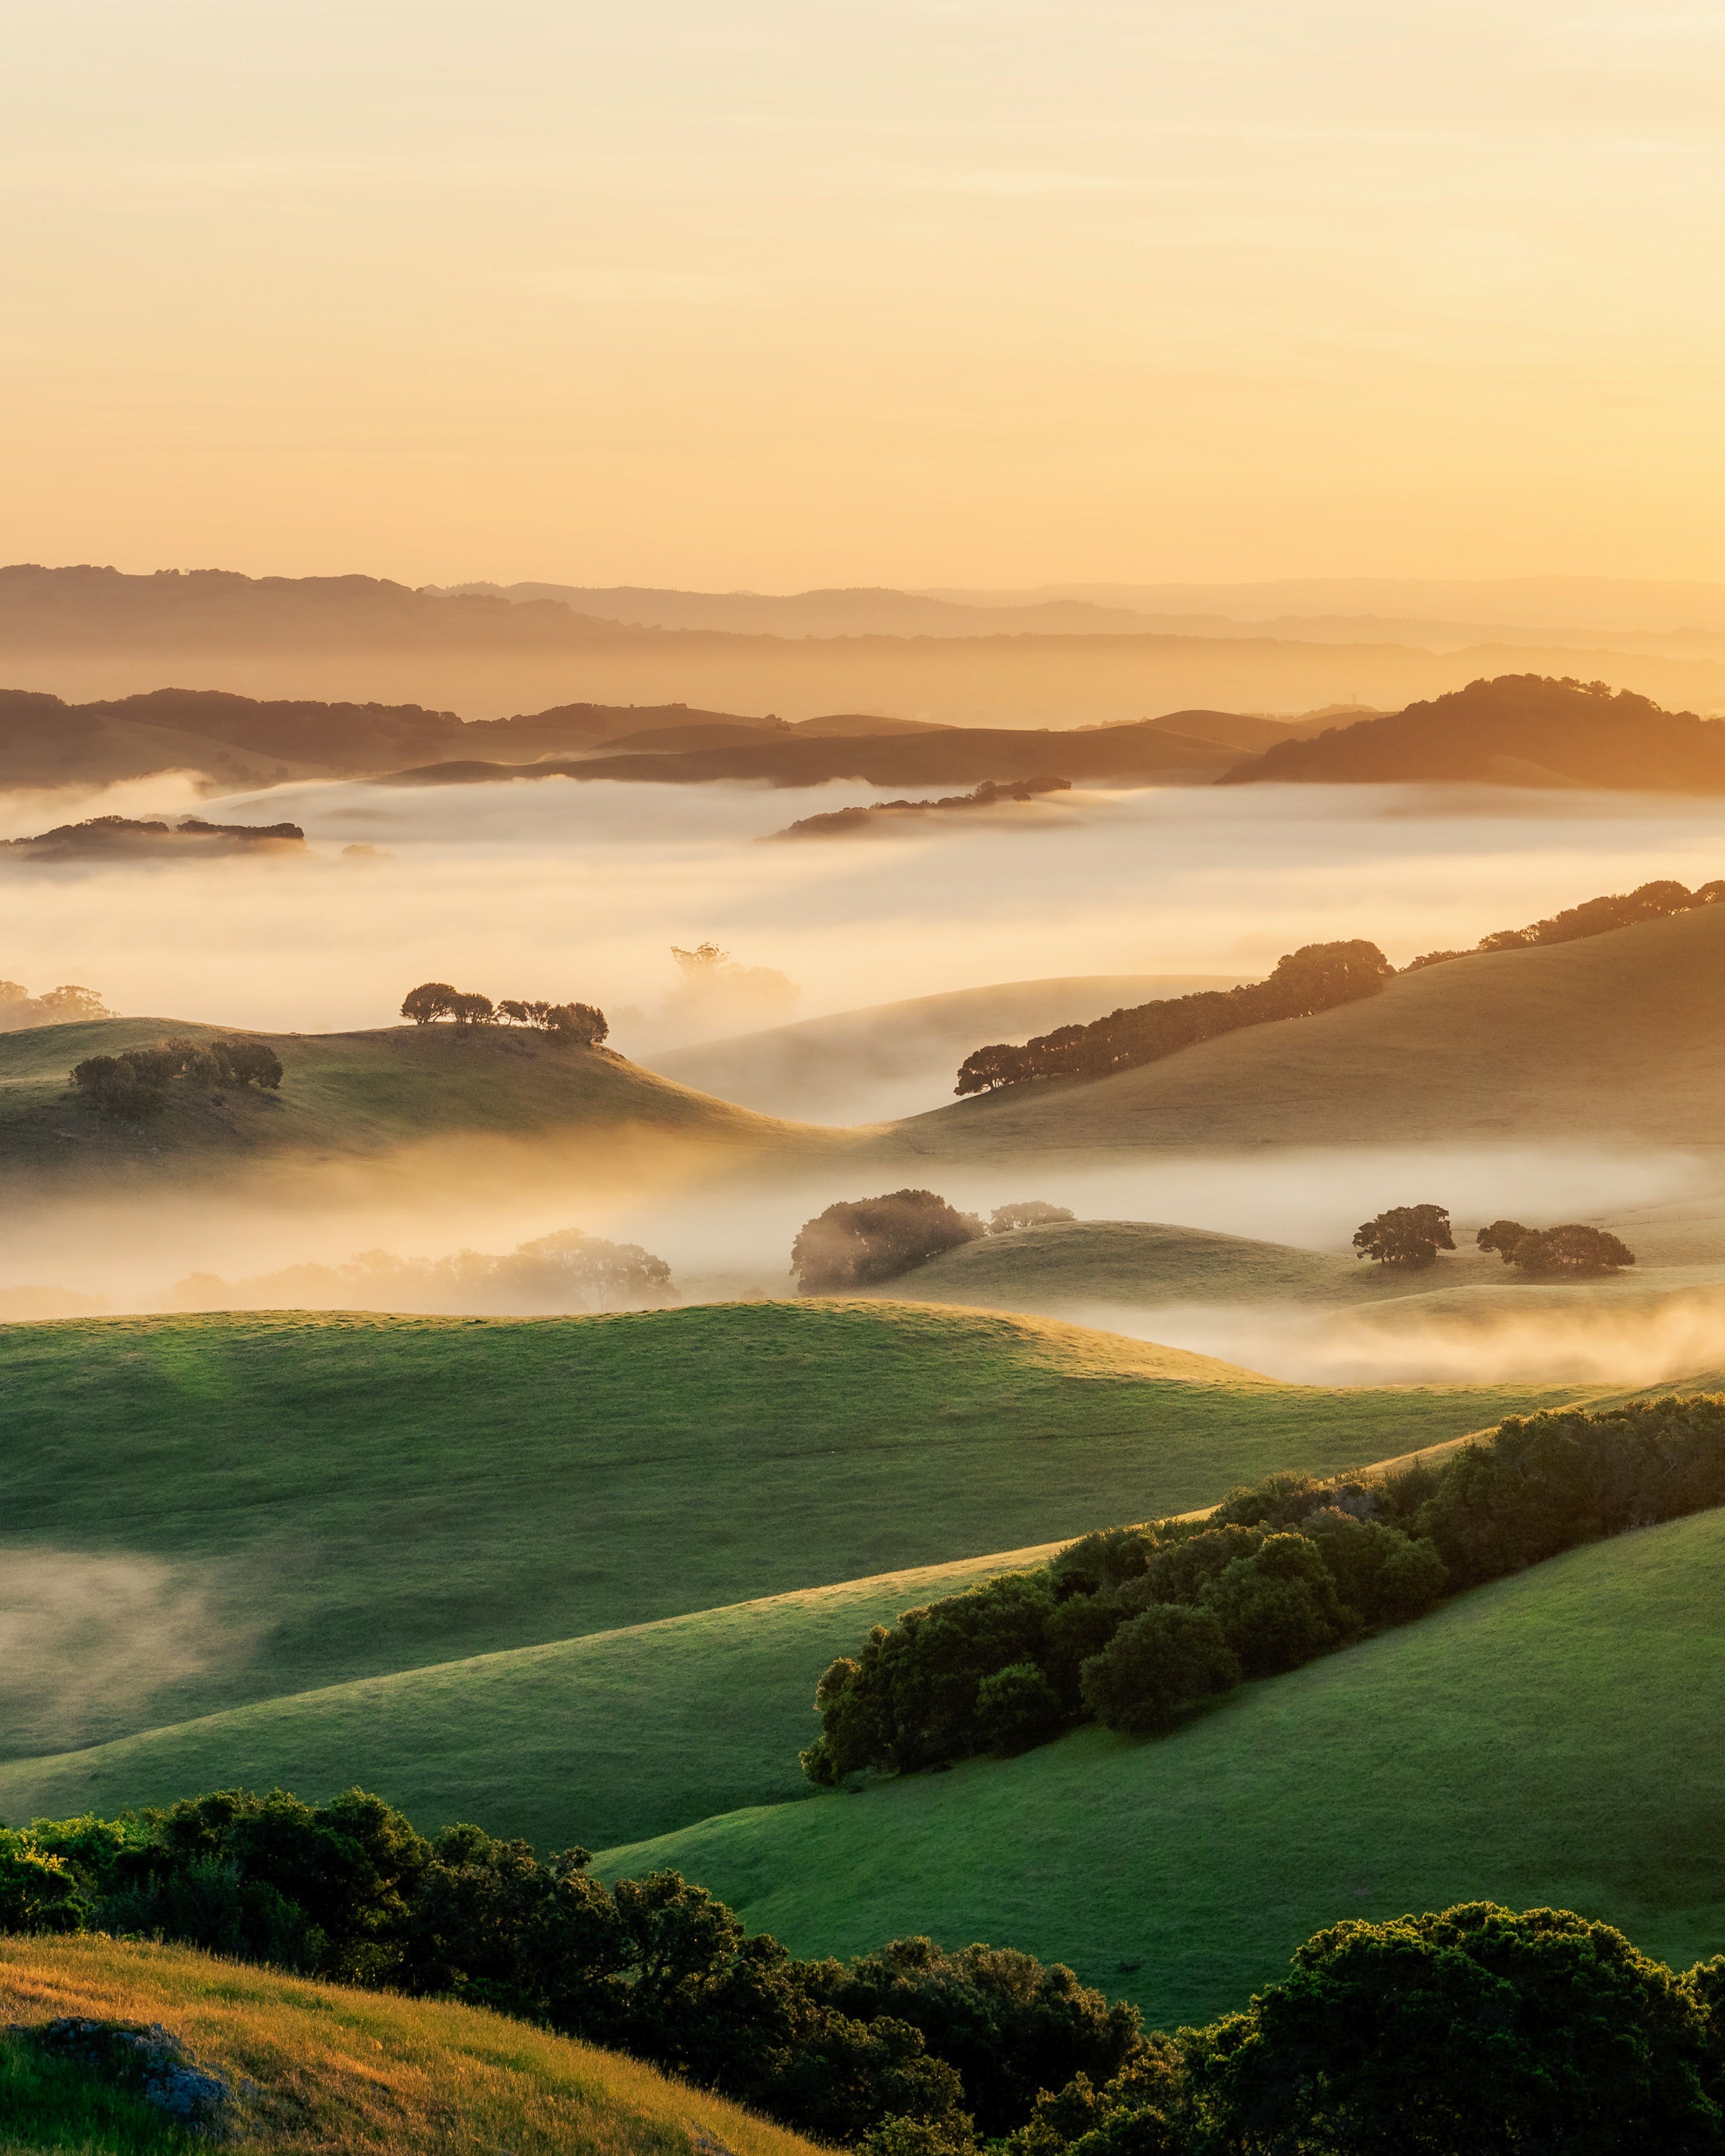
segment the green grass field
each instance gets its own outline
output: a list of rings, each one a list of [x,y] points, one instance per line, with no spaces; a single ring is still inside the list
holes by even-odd
[[[899,1162],[1017,1160],[1039,1153],[1080,1155],[1124,1147],[1588,1140],[1717,1147],[1725,1141],[1717,1072],[1725,1054],[1725,1004],[1716,986],[1725,963],[1725,908],[1713,907],[1575,942],[1476,956],[1391,980],[1382,994],[1314,1016],[1245,1029],[1140,1069],[1094,1081],[1060,1081],[1020,1086],[916,1116],[872,1142],[869,1158],[886,1172]]]
[[[1163,2026],[1209,2019],[1273,1978],[1308,1933],[1348,1915],[1375,1919],[1475,1898],[1567,1907],[1619,1923],[1641,1947],[1680,1966],[1725,1948],[1724,1746],[1712,1705],[1725,1673],[1725,1512],[1716,1512],[1579,1550],[1451,1602],[1425,1620],[1240,1691],[1169,1738],[1135,1742],[1091,1727],[1009,1763],[986,1759],[848,1794],[741,1812],[602,1857],[608,1876],[671,1864],[706,1885],[800,1953],[849,1953],[897,1934],[923,1931],[951,1945],[980,1938],[1068,1963],[1106,1991],[1134,1998]]]
[[[497,1798],[562,1834],[594,1831],[498,1748],[526,1743],[529,1764],[560,1777],[586,1756],[572,1799],[625,1758],[606,1799],[623,1835],[783,1788],[790,1753],[808,1738],[806,1704],[836,1630],[819,1600],[780,1610],[783,1650],[729,1606],[853,1583],[895,1601],[879,1576],[1068,1538],[1098,1525],[1193,1507],[1269,1469],[1353,1465],[1443,1442],[1563,1394],[1558,1388],[1328,1389],[1275,1385],[1210,1361],[1054,1322],[912,1306],[814,1301],[536,1321],[231,1316],[71,1322],[6,1332],[0,1401],[13,1440],[0,1463],[9,1601],[40,1589],[0,1677],[9,1756],[33,1760],[242,1707],[257,1709],[245,1722],[174,1736],[198,1783],[259,1771],[371,1783],[402,1799],[404,1771],[423,1806],[472,1813]],[[718,1697],[728,1668],[712,1753],[692,1766],[675,1709],[644,1713],[634,1669],[650,1670],[667,1702]],[[110,1802],[162,1789],[151,1740],[74,1769]],[[363,1678],[404,1686],[374,1714],[366,1696],[259,1706]],[[717,1613],[651,1639],[624,1629]],[[91,1689],[105,1655],[125,1652],[115,1685]],[[475,1666],[467,1658],[520,1648],[542,1655]],[[124,1586],[111,1635],[96,1621]]]
[[[813,1690],[821,1671],[879,1622],[1001,1571],[1047,1560],[1058,1543],[803,1592],[273,1699],[56,1757],[0,1762],[0,1821],[119,1810],[221,1785],[285,1786],[315,1801],[360,1782],[384,1791],[427,1832],[465,1819],[551,1850],[578,1842],[590,1847],[667,1830],[720,1812],[807,1794],[796,1754],[816,1733]]]
[[[814,2144],[723,2099],[669,2079],[639,2062],[473,2008],[320,1984],[177,1948],[87,1936],[59,1939],[3,1938],[0,1948],[0,2156],[183,2156],[211,2143],[168,2127],[136,2098],[108,2099],[93,2076],[35,2071],[22,2033],[64,2016],[166,2025],[201,2066],[242,2091],[234,2133],[220,2145],[238,2149],[317,2151],[320,2156],[681,2156],[715,2146],[742,2156],[814,2156]]]

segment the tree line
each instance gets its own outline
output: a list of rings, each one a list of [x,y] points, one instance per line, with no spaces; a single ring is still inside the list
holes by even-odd
[[[1354,940],[1303,947],[1280,959],[1268,979],[1226,990],[1202,991],[1121,1009],[1091,1023],[1067,1024],[1019,1046],[999,1043],[973,1050],[959,1068],[955,1091],[963,1096],[1034,1080],[1058,1077],[1095,1078],[1161,1060],[1180,1050],[1249,1026],[1313,1014],[1378,993],[1394,970],[1374,944]]]
[[[1307,946],[1281,958],[1267,980],[1224,991],[1206,991],[1121,1009],[1089,1024],[1065,1025],[1019,1045],[993,1044],[973,1051],[959,1067],[954,1091],[962,1097],[1032,1081],[1059,1077],[1094,1078],[1159,1060],[1187,1047],[1252,1025],[1309,1015],[1378,992],[1396,971],[1373,943],[1355,941]],[[1680,882],[1663,879],[1645,885],[1630,894],[1599,896],[1522,929],[1494,932],[1474,948],[1486,952],[1572,941],[1725,901],[1725,879],[1690,891]],[[1409,973],[1474,953],[1445,949],[1417,956],[1403,971]]]
[[[459,991],[446,983],[424,983],[407,993],[399,1014],[419,1027],[450,1019],[459,1034],[495,1024],[536,1029],[556,1039],[583,1047],[598,1046],[610,1030],[603,1012],[594,1006],[578,1002],[562,1004],[505,998],[496,1003],[480,993]]]
[[[285,1071],[278,1057],[264,1042],[241,1039],[195,1040],[175,1036],[152,1046],[85,1059],[71,1069],[70,1081],[101,1114],[117,1119],[135,1119],[160,1111],[171,1082],[182,1078],[193,1088],[256,1087],[278,1091]]]
[[[1160,1732],[1244,1680],[1286,1672],[1321,1654],[1425,1613],[1441,1597],[1526,1568],[1585,1542],[1725,1503],[1725,1394],[1512,1417],[1434,1466],[1422,1463],[1371,1482],[1281,1473],[1235,1492],[1203,1518],[1170,1518],[1090,1533],[1040,1568],[999,1577],[874,1627],[856,1655],[834,1661],[815,1689],[821,1732],[800,1758],[818,1786],[835,1787],[865,1772],[911,1773],[988,1751],[1014,1754],[1090,1720],[1137,1735]]]
[[[108,1821],[91,1816],[0,1831],[0,1927],[9,1932],[151,1937],[341,1982],[469,2001],[638,2056],[805,2133],[879,2155],[1094,2156],[1526,2156],[1538,2149],[1604,2156],[1630,2148],[1704,2156],[1725,2151],[1725,1956],[1679,1974],[1641,1953],[1614,1928],[1567,1912],[1471,1904],[1378,1922],[1345,1921],[1307,1939],[1283,1978],[1209,2025],[1147,2035],[1137,2012],[1023,1953],[980,1944],[951,1951],[913,1936],[846,1962],[796,1960],[769,1934],[747,1935],[734,1912],[672,1871],[603,1886],[578,1848],[540,1861],[528,1845],[458,1825],[429,1840],[382,1799],[357,1789],[316,1807],[285,1793],[220,1792]]]

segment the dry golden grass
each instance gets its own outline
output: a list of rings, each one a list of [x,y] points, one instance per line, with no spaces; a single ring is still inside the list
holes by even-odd
[[[449,2152],[454,2156],[714,2156],[713,2142],[736,2156],[812,2156],[814,2144],[722,2100],[680,2085],[644,2065],[479,2010],[333,1987],[216,1959],[187,1949],[81,1937],[0,1939],[0,2020],[31,2025],[64,2015],[164,2024],[205,2067],[256,2084],[236,2147],[325,2156],[402,2156],[407,2152]]]

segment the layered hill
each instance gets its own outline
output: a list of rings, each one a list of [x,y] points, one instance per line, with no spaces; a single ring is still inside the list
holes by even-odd
[[[762,1113],[829,1122],[862,1123],[904,1115],[951,1093],[952,1069],[979,1040],[1088,1021],[1123,1004],[1233,984],[1233,976],[1101,976],[1014,982],[868,1007],[661,1053],[653,1061],[663,1075]]]
[[[12,1179],[49,1177],[60,1184],[116,1174],[157,1178],[290,1160],[372,1162],[402,1150],[480,1140],[547,1146],[603,1135],[616,1144],[731,1155],[816,1156],[848,1142],[838,1134],[773,1121],[694,1091],[603,1050],[579,1049],[501,1029],[403,1026],[329,1035],[245,1034],[272,1049],[284,1068],[279,1091],[170,1085],[162,1111],[145,1122],[106,1118],[69,1084],[76,1062],[152,1045],[168,1035],[199,1040],[229,1037],[216,1026],[175,1019],[125,1018],[25,1028],[0,1035],[0,1155]]]
[[[1725,908],[1711,907],[1561,945],[1479,954],[1391,978],[1381,993],[1313,1016],[1253,1026],[1109,1078],[1029,1082],[911,1119],[873,1144],[884,1170],[911,1159],[1014,1160],[1032,1155],[1177,1147],[1437,1142],[1449,1139],[1574,1138],[1692,1146],[1725,1142],[1725,1114],[1716,1075],[1725,1048]]]
[[[73,1938],[0,1938],[0,2043],[9,2070],[35,2030],[64,2017],[165,2029],[197,2067],[232,2092],[218,2144],[238,2150],[316,2150],[328,2156],[444,2156],[450,2151],[527,2150],[542,2156],[813,2156],[814,2144],[732,2104],[630,2059],[475,2008],[320,1983],[178,1948],[80,1935]],[[7,2156],[76,2151],[89,2156],[182,2156],[213,2137],[189,2134],[97,2074],[68,2069],[49,2076],[8,2071],[6,2115],[0,2126]]]
[[[1716,1850],[1724,1745],[1697,1702],[1710,1696],[1725,1649],[1725,1512],[1715,1512],[1580,1549],[1448,1603],[1427,1618],[1235,1693],[1168,1738],[1134,1741],[1091,1727],[1012,1761],[978,1760],[867,1789],[735,1813],[600,1859],[608,1876],[675,1865],[802,1953],[846,1953],[915,1928],[944,1943],[1004,1938],[1141,2004],[1153,2025],[1201,2022],[1277,1974],[1300,1940],[1344,1912],[1373,1921],[1470,1899],[1568,1907],[1619,1924],[1645,1948],[1681,1967],[1715,1952],[1725,1915]]]
[[[17,1767],[0,1786],[0,1810],[70,1801],[80,1787],[120,1804],[161,1789],[182,1761],[218,1782],[299,1753],[292,1782],[307,1794],[310,1770],[415,1794],[418,1817],[465,1816],[596,1839],[588,1807],[630,1834],[780,1793],[807,1727],[813,1666],[839,1620],[926,1589],[880,1575],[976,1561],[1084,1532],[1101,1522],[1190,1508],[1275,1467],[1333,1468],[1438,1444],[1568,1392],[1524,1385],[1353,1390],[1279,1385],[1224,1363],[1058,1322],[902,1305],[814,1301],[531,1322],[259,1315],[75,1321],[10,1328],[0,1338],[0,1414],[14,1438],[0,1462],[11,1649],[0,1676],[0,1726]]]
[[[1271,743],[1259,757],[1225,774],[1220,783],[1373,783],[1435,782],[1706,793],[1725,793],[1725,722],[1663,710],[1645,697],[1592,685],[1522,674],[1475,681],[1462,690],[1306,739]]]
[[[1514,667],[1586,680],[1604,677],[1679,706],[1706,708],[1725,699],[1725,667],[1716,659],[1594,649],[1589,636],[1557,629],[1547,641],[1469,635],[1461,649],[1425,649],[1419,622],[1328,621],[1305,634],[1298,620],[1250,625],[1214,618],[1157,624],[1142,633],[1043,633],[991,624],[986,634],[780,634],[634,625],[541,598],[517,604],[494,593],[438,594],[366,578],[250,579],[219,570],[128,578],[109,567],[18,565],[0,572],[0,680],[78,700],[121,697],[167,681],[274,699],[319,697],[459,711],[475,719],[571,702],[676,704],[800,718],[858,709],[961,725],[1077,726],[1132,721],[1157,709],[1303,712],[1353,699],[1390,710]]]

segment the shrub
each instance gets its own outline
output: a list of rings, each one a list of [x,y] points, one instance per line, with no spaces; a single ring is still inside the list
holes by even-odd
[[[800,1294],[834,1293],[901,1276],[942,1252],[978,1238],[984,1232],[977,1216],[959,1213],[943,1199],[927,1190],[906,1188],[875,1199],[834,1204],[803,1225],[793,1245],[792,1262]]]
[[[1247,1676],[1268,1676],[1294,1668],[1337,1640],[1348,1628],[1335,1585],[1317,1545],[1302,1533],[1282,1532],[1269,1536],[1255,1553],[1234,1559],[1203,1591],[1199,1607],[1214,1614],[1230,1646]]]
[[[1434,1204],[1391,1208],[1358,1228],[1352,1240],[1358,1257],[1369,1257],[1380,1263],[1416,1270],[1432,1265],[1440,1250],[1453,1250],[1455,1247],[1447,1209]]]
[[[1109,1727],[1137,1735],[1163,1731],[1200,1700],[1231,1690],[1240,1681],[1241,1667],[1214,1611],[1175,1604],[1158,1604],[1123,1623],[1106,1648],[1082,1666],[1082,1697],[1091,1715]]]
[[[98,1055],[83,1060],[69,1073],[74,1086],[85,1093],[99,1112],[114,1119],[136,1120],[158,1112],[163,1100],[163,1081],[148,1075],[136,1054],[121,1056]]]

